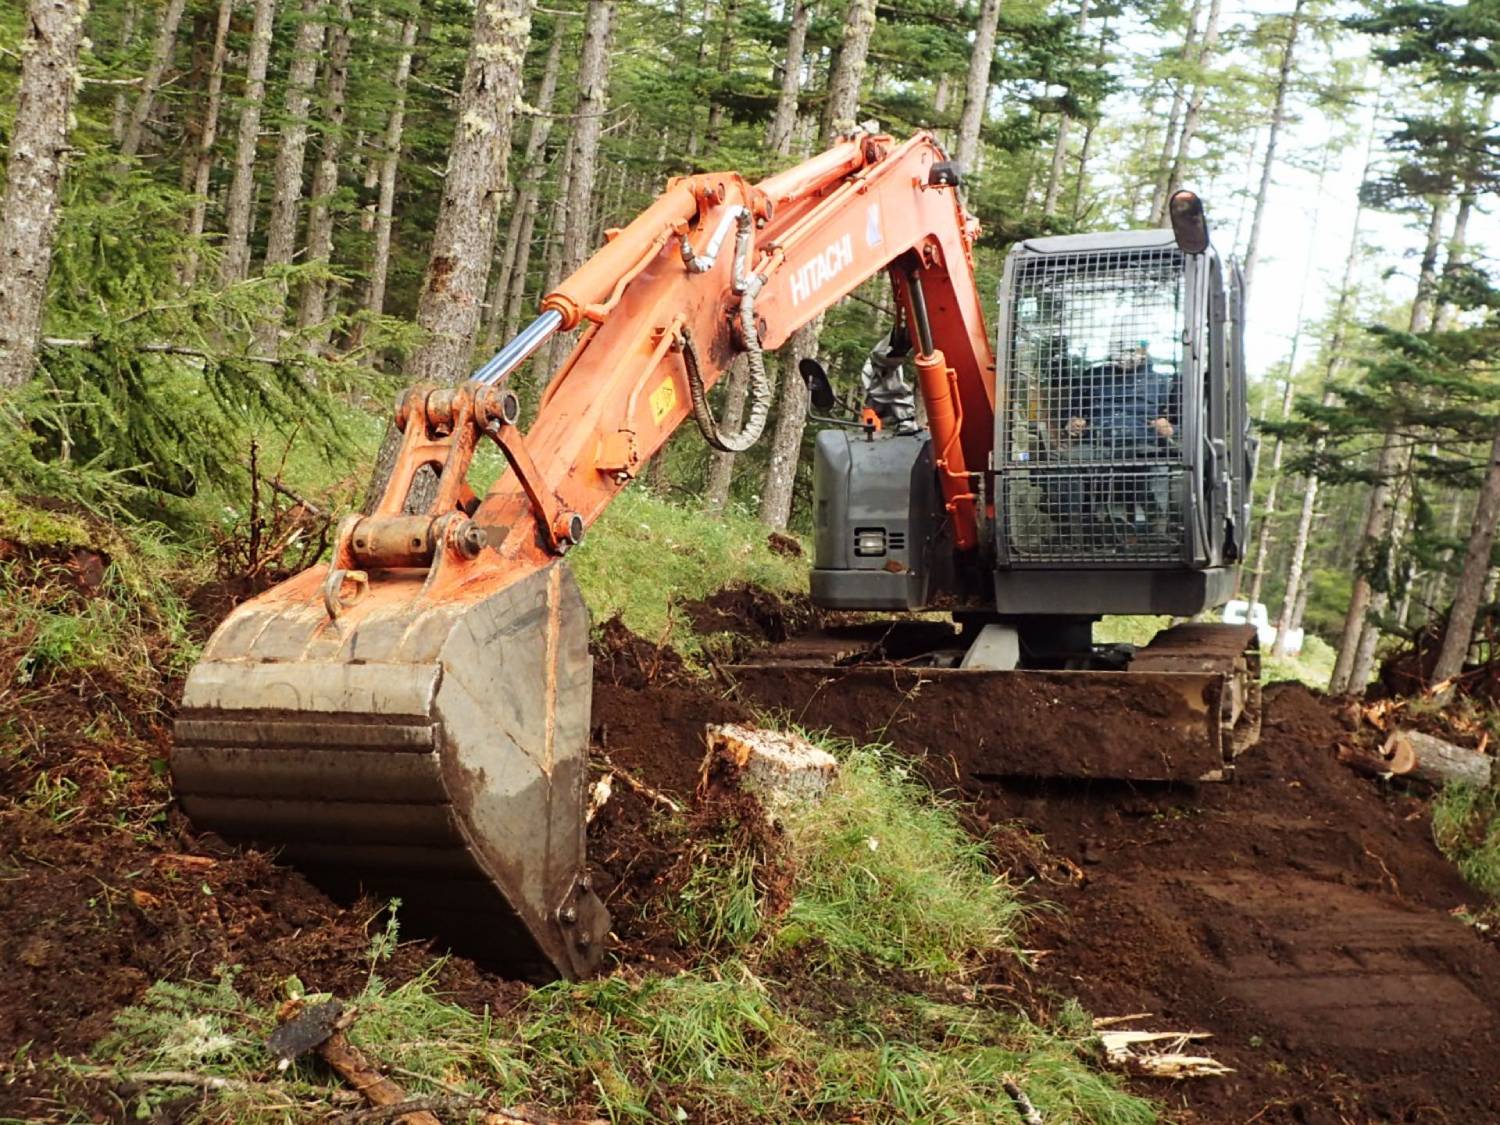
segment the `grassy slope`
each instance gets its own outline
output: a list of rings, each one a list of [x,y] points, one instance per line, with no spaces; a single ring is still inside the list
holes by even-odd
[[[617,613],[631,630],[653,642],[671,642],[691,649],[691,629],[681,625],[672,607],[705,596],[734,583],[751,583],[779,591],[806,590],[808,565],[804,557],[785,557],[769,548],[766,528],[750,517],[734,512],[710,515],[670,503],[638,485],[624,491],[569,559],[597,623]]]

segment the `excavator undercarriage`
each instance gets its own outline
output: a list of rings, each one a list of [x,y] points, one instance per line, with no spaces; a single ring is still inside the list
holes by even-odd
[[[996,351],[972,269],[977,225],[960,203],[957,173],[930,135],[904,141],[862,132],[754,186],[732,173],[683,177],[543,300],[539,317],[462,385],[407,390],[393,417],[402,440],[377,505],[343,521],[330,559],[237,608],[215,633],[185,685],[171,765],[182,807],[199,826],[274,849],[334,890],[399,896],[404,924],[525,977],[582,977],[598,965],[609,916],[591,887],[584,841],[591,689],[588,613],[564,558],[615,496],[688,418],[718,450],[746,449],[764,426],[773,391],[764,355],[882,271],[909,337],[924,421],[884,435],[877,411],[819,437],[813,599],[826,607],[889,612],[952,610],[955,622],[881,622],[805,639],[731,671],[742,692],[804,724],[875,739],[906,725],[925,754],[958,753],[994,774],[1201,781],[1226,777],[1259,728],[1258,659],[1251,629],[1181,623],[1135,653],[1092,646],[1090,624],[1103,613],[1194,614],[1219,602],[1246,534],[1243,373],[1232,366],[1240,324],[1207,239],[1141,231],[1120,241],[1038,240],[1011,254]],[[507,379],[555,333],[582,329],[525,433]],[[746,424],[731,432],[715,421],[707,392],[739,356],[749,372]],[[1132,278],[1147,279],[1118,305],[1138,343],[1116,350],[1097,311]],[[490,439],[508,467],[482,497],[468,483],[474,449]],[[1146,397],[1150,432],[1110,437]],[[1170,395],[1129,388],[1150,372],[1175,381]],[[1193,220],[1196,197],[1180,192],[1172,211]]]
[[[1260,651],[1253,627],[1181,624],[1162,631],[1144,647],[1115,646],[1054,664],[1066,666],[1006,670],[960,666],[968,651],[962,634],[944,622],[879,621],[808,634],[772,648],[753,662],[725,668],[743,697],[808,729],[823,729],[864,742],[892,742],[940,761],[959,751],[966,762],[981,764],[961,771],[981,776],[1193,782],[1227,780],[1236,757],[1257,742],[1260,725]]]

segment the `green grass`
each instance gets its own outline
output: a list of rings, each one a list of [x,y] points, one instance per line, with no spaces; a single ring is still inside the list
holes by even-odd
[[[1500,787],[1453,783],[1444,787],[1432,806],[1433,835],[1438,848],[1454,862],[1465,879],[1478,890],[1495,899],[1500,899]]]
[[[687,841],[694,868],[669,906],[680,939],[713,955],[728,950],[756,965],[786,960],[838,977],[869,977],[893,970],[933,980],[963,976],[990,958],[1015,955],[1025,911],[1013,886],[998,874],[987,846],[963,829],[955,807],[913,776],[906,760],[881,748],[824,743],[841,760],[838,777],[820,799],[779,805],[775,816],[785,843],[784,854],[767,856],[733,827],[717,836]],[[786,907],[771,918],[766,909],[766,878],[777,879],[778,867],[790,870],[790,888],[778,891]]]
[[[0,649],[13,655],[10,686],[24,688],[57,674],[108,675],[127,688],[145,692],[159,685],[162,674],[184,670],[196,654],[188,632],[189,612],[180,590],[207,576],[200,562],[159,526],[139,522],[126,530],[78,515],[40,509],[0,491],[0,539],[11,545],[12,558],[0,562]],[[102,579],[94,589],[83,590],[67,560],[75,550],[98,553],[105,561]]]
[[[1112,615],[1101,618],[1094,628],[1094,641],[1098,644],[1113,644],[1120,643],[1142,646],[1148,644],[1157,632],[1170,626],[1173,618],[1165,615]]]
[[[708,843],[689,853],[695,865],[681,911],[692,918],[690,968],[682,972],[624,969],[603,978],[536,988],[505,1011],[472,1012],[447,1000],[436,985],[441,965],[395,988],[377,974],[396,937],[390,928],[371,941],[369,983],[352,1001],[360,1013],[350,1038],[413,1095],[460,1093],[619,1122],[989,1122],[1010,1120],[1003,1081],[1018,1081],[1050,1122],[1139,1125],[1156,1120],[1154,1108],[1098,1069],[1088,1017],[1070,1003],[1042,1027],[962,984],[965,973],[987,959],[1015,957],[1022,911],[1012,887],[998,877],[983,844],[969,838],[953,813],[894,758],[877,749],[842,747],[840,779],[818,803],[790,804],[777,811],[784,844],[767,857]],[[205,1095],[182,1120],[264,1122],[307,1119],[330,1113],[345,1090],[310,1063],[276,1076],[260,1043],[275,1023],[271,1008],[248,1003],[229,972],[209,984],[156,984],[139,1005],[122,1013],[88,1062],[58,1064],[88,1078],[179,1070],[231,1079],[235,1086]],[[146,1116],[192,1092],[159,1078],[129,1095],[121,1116]],[[790,865],[790,905],[773,915],[757,890],[760,862]]]
[[[784,592],[807,590],[807,558],[787,558],[769,549],[767,527],[738,511],[714,515],[656,497],[639,483],[621,494],[569,559],[596,622],[619,613],[630,630],[653,642],[667,641],[690,651],[696,647],[692,629],[675,614],[674,605],[704,597],[734,583],[749,583]]]
[[[773,943],[777,949],[799,949],[813,964],[834,974],[851,974],[872,967],[905,971],[932,978],[961,975],[998,951],[1014,952],[1024,911],[1013,886],[998,875],[985,845],[962,828],[955,807],[935,797],[924,783],[912,776],[907,761],[874,748],[843,749],[838,780],[822,800],[792,807],[783,818],[797,868],[793,901]]]
[[[1262,682],[1294,680],[1320,691],[1326,690],[1330,681],[1336,657],[1336,651],[1320,637],[1307,632],[1301,652],[1294,656],[1276,657],[1267,649],[1262,656]]]
[[[353,1002],[360,1013],[350,1039],[412,1094],[492,1095],[496,1104],[524,1104],[618,1121],[766,1122],[856,1120],[873,1123],[1005,1121],[1003,1080],[1017,1080],[1049,1121],[1125,1125],[1156,1121],[1154,1109],[1088,1064],[1094,1052],[1086,1018],[1063,1018],[1043,1029],[1008,1011],[870,986],[832,1013],[803,987],[791,990],[731,959],[711,969],[633,979],[620,975],[578,983],[559,983],[533,991],[511,1011],[472,1013],[442,997],[431,972],[393,989],[376,977]],[[70,1064],[72,1072],[93,1078],[179,1071],[230,1079],[237,1087],[208,1094],[194,1107],[180,1101],[188,1089],[160,1080],[129,1096],[123,1116],[144,1117],[173,1102],[185,1121],[301,1121],[329,1112],[342,1088],[312,1063],[300,1063],[277,1077],[260,1042],[275,1023],[270,1009],[247,1003],[227,974],[212,984],[154,985],[140,1005],[124,1012],[90,1064]]]

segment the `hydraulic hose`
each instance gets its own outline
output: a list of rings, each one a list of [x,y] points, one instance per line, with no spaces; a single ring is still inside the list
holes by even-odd
[[[737,232],[734,265],[734,288],[741,293],[740,322],[748,362],[749,394],[748,415],[738,432],[726,433],[721,430],[709,404],[694,343],[688,330],[683,331],[683,352],[694,418],[706,442],[720,452],[739,453],[750,449],[763,433],[775,390],[766,371],[755,313],[756,298],[764,282],[762,277],[745,273],[753,230],[753,220],[748,210],[741,208],[736,216]]]

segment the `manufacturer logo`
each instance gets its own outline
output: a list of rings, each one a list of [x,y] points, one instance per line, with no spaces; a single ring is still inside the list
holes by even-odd
[[[791,298],[794,306],[800,304],[822,288],[825,284],[853,262],[852,237],[846,234],[800,268],[791,277]]]

